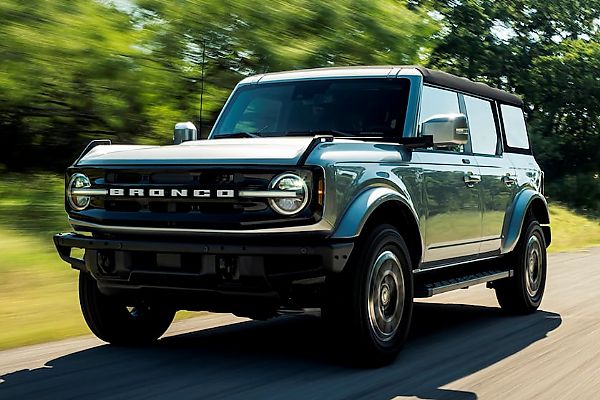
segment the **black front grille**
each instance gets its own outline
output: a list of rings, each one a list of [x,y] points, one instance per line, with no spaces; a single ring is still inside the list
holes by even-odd
[[[186,189],[190,191],[199,188],[227,190],[266,190],[270,181],[274,177],[274,173],[258,171],[254,172],[222,171],[203,171],[199,170],[187,171],[138,171],[119,170],[108,171],[103,175],[96,176],[96,186],[100,187],[117,188],[122,187],[176,189]],[[93,207],[114,212],[136,212],[141,211],[153,213],[168,213],[237,214],[247,212],[263,211],[268,208],[267,202],[259,199],[198,198],[174,197],[157,198],[141,197],[132,197],[120,199],[98,197],[93,200]]]
[[[135,201],[120,201],[108,200],[103,203],[104,207],[102,207],[108,211],[118,211],[133,212],[137,212],[141,210],[143,206],[139,202]],[[98,203],[99,206],[101,206],[101,203],[95,201],[94,204]]]
[[[113,171],[115,172],[107,172],[104,179],[107,184],[138,184],[142,185],[146,184],[155,185],[222,185],[245,184],[266,186],[272,177],[272,174],[266,173],[253,174],[231,171],[196,171],[174,172],[150,172]]]
[[[121,197],[113,196],[101,196],[93,197],[90,207],[82,212],[75,212],[68,209],[71,216],[77,219],[109,225],[143,226],[152,227],[222,229],[248,229],[309,224],[320,220],[322,209],[313,196],[309,206],[299,214],[292,217],[283,217],[272,210],[267,199],[242,197],[238,196],[240,190],[267,190],[270,182],[277,175],[291,170],[284,167],[280,169],[256,167],[249,167],[242,170],[233,168],[206,168],[172,167],[158,168],[149,166],[132,168],[109,167],[105,169],[89,168],[78,170],[90,178],[93,188],[124,189],[127,194]],[[188,195],[197,189],[211,190],[211,197],[176,196],[152,197],[147,193],[151,189],[163,189],[167,194],[174,190],[187,190]],[[305,175],[311,192],[316,194],[315,171],[298,171]],[[233,190],[235,197],[218,197],[213,194],[218,190]],[[130,196],[129,189],[144,189],[144,196]]]

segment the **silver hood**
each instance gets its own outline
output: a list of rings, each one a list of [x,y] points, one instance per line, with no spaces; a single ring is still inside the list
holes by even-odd
[[[239,164],[252,165],[292,165],[296,164],[310,143],[312,137],[294,137],[280,138],[246,138],[191,141],[178,145],[160,146],[105,145],[95,147],[78,162],[77,166],[108,165],[163,165],[167,164],[174,165],[206,164],[227,165]]]

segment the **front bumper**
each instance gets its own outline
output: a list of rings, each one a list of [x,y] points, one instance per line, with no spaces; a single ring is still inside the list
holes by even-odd
[[[215,293],[281,296],[284,291],[296,282],[308,281],[315,278],[342,271],[352,251],[353,243],[332,243],[322,242],[295,244],[285,243],[275,236],[268,238],[261,238],[261,242],[234,243],[228,242],[216,243],[207,239],[193,238],[163,238],[149,237],[128,239],[101,239],[74,233],[62,233],[54,236],[54,242],[60,257],[74,268],[91,273],[98,283],[100,290],[108,294],[121,291],[144,290],[161,291],[185,291],[189,293]],[[72,255],[72,248],[85,249],[84,258],[77,258]]]

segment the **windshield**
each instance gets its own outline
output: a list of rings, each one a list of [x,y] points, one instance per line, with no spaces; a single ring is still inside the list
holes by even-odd
[[[408,79],[352,79],[310,80],[240,86],[234,94],[213,132],[212,138],[234,136],[288,136],[327,133],[337,136],[402,136],[410,83]]]

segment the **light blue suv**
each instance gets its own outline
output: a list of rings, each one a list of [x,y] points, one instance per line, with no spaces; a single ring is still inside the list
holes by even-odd
[[[409,330],[414,299],[483,283],[494,289],[501,307],[513,313],[531,313],[541,304],[546,278],[546,249],[551,240],[547,205],[543,195],[543,175],[531,152],[521,100],[512,94],[448,74],[419,67],[388,66],[305,70],[252,76],[237,84],[207,140],[198,140],[194,124],[177,124],[174,146],[113,145],[108,141],[93,141],[66,172],[66,209],[74,232],[54,236],[59,255],[80,272],[80,296],[83,313],[93,333],[109,343],[132,344],[157,340],[171,323],[176,309],[222,311],[262,319],[279,315],[320,311],[340,339],[349,345],[358,359],[373,363],[390,362],[400,350]],[[84,258],[73,257],[72,248],[85,248]]]

